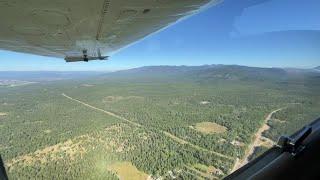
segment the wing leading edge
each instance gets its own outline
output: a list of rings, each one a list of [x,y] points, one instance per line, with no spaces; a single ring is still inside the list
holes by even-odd
[[[0,2],[0,19],[1,23],[0,36],[0,49],[34,54],[53,57],[65,58],[66,61],[78,61],[97,60],[107,59],[107,56],[124,47],[166,27],[176,22],[181,19],[197,12],[207,6],[220,2],[222,0],[114,0],[94,0],[90,1],[82,0],[57,0],[53,1],[49,0],[32,0],[20,1],[4,0]]]

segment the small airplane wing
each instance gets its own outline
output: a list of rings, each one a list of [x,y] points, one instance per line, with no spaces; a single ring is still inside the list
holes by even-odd
[[[122,48],[170,25],[181,19],[197,12],[207,6],[219,3],[222,0],[93,0],[89,1],[85,0],[27,0],[23,1],[7,0],[2,0],[0,3],[0,20],[1,24],[0,35],[0,49],[34,54],[53,57],[65,58],[66,61],[85,61],[98,59],[99,60],[104,59],[112,53]]]

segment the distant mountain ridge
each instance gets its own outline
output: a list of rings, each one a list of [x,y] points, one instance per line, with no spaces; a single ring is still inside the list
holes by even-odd
[[[104,77],[111,78],[125,78],[129,80],[132,79],[149,79],[151,80],[155,78],[162,79],[167,79],[188,80],[200,82],[208,82],[218,80],[223,80],[234,81],[238,80],[243,81],[274,81],[281,82],[289,80],[297,80],[301,81],[306,78],[312,78],[320,81],[320,76],[318,72],[311,69],[278,68],[270,68],[252,67],[236,65],[205,65],[201,66],[147,66],[143,67],[124,70],[106,74]]]
[[[159,77],[170,76],[196,78],[212,78],[232,80],[241,79],[261,79],[265,78],[268,79],[273,78],[277,78],[286,75],[286,70],[279,68],[265,68],[251,67],[235,65],[205,65],[201,66],[148,66],[126,70],[119,71],[108,74],[116,77]]]
[[[34,81],[36,82],[41,81],[48,81],[90,78],[90,79],[103,78],[124,78],[129,80],[132,79],[148,79],[152,80],[159,79],[167,80],[171,79],[182,80],[207,81],[218,80],[241,80],[264,81],[268,80],[275,81],[280,81],[294,78],[295,79],[302,79],[306,77],[312,77],[320,80],[320,67],[309,69],[285,68],[271,68],[251,67],[236,65],[203,65],[201,66],[148,66],[106,73],[107,72],[93,72],[89,71],[77,72],[39,71],[22,71],[18,72],[12,71],[0,71],[0,80],[11,80]]]

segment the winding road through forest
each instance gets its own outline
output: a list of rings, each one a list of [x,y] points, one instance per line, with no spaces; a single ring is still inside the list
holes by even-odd
[[[265,131],[270,129],[268,122],[276,112],[280,111],[285,108],[279,108],[269,113],[266,117],[263,124],[254,135],[254,139],[246,151],[245,155],[242,160],[237,159],[233,168],[232,171],[233,172],[249,162],[250,155],[251,156],[254,152],[255,148],[261,145],[262,143],[262,141],[271,141],[272,143],[272,140],[262,136],[262,133]]]

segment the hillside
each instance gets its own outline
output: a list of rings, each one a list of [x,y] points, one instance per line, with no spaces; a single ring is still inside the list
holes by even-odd
[[[125,70],[115,72],[104,75],[104,77],[111,78],[141,79],[147,79],[160,78],[185,80],[194,81],[208,82],[216,80],[226,80],[233,81],[237,80],[244,81],[265,81],[280,82],[290,80],[295,80],[304,79],[307,77],[314,77],[319,78],[319,74],[312,70],[294,69],[270,68],[251,67],[235,65],[204,65],[202,66],[148,66],[144,67]]]

